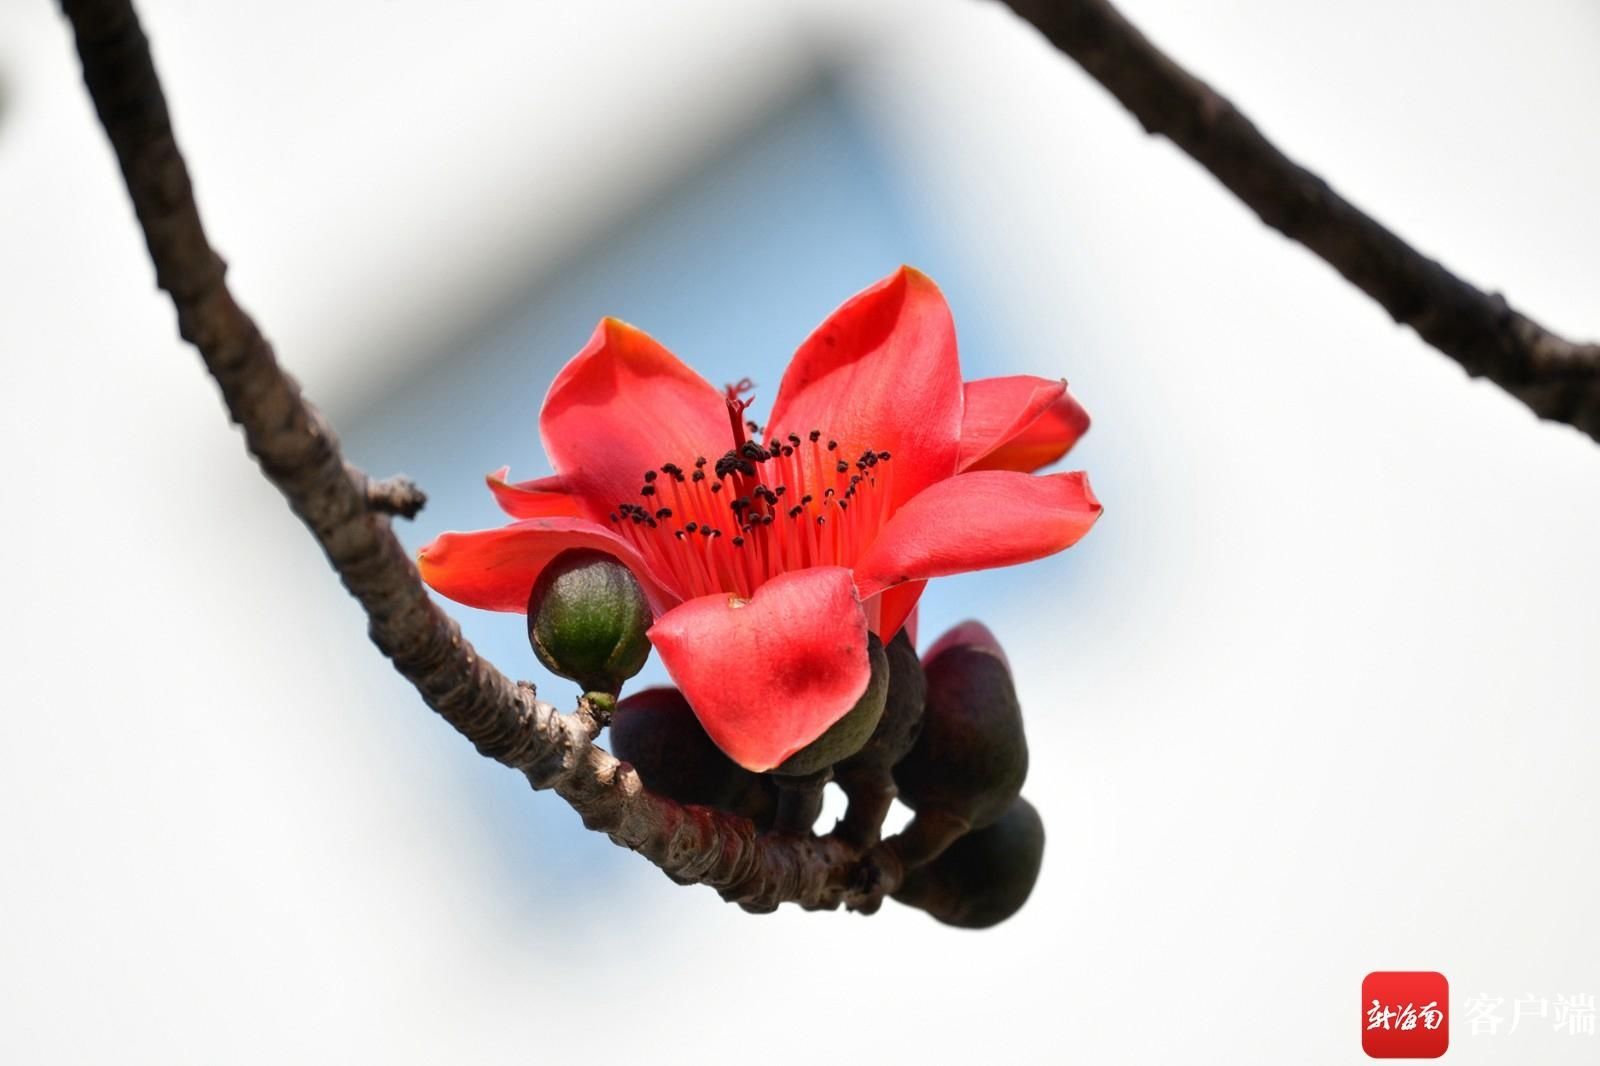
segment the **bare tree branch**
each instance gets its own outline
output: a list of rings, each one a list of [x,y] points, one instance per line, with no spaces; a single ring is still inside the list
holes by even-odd
[[[759,833],[747,819],[673,801],[645,790],[635,772],[592,743],[600,725],[591,706],[563,715],[483,660],[428,595],[388,516],[413,516],[426,498],[404,478],[376,481],[345,461],[332,429],[278,364],[271,346],[225,285],[225,266],[204,233],[148,45],[129,0],[62,0],[77,40],[86,84],[118,160],[162,288],[174,301],[181,335],[198,349],[255,461],[319,542],[342,582],[368,615],[370,637],[430,706],[486,756],[524,773],[535,788],[555,790],[593,829],[646,856],[677,882],[707,884],[750,910],[769,910],[789,900],[815,910],[846,905],[869,912],[895,887],[917,851],[915,833],[873,844],[881,819],[853,800],[846,834],[818,837],[809,832]],[[1492,378],[1546,418],[1566,421],[1600,439],[1600,347],[1570,344],[1422,256],[1275,149],[1226,101],[1161,54],[1103,0],[1065,0],[1055,5],[1009,1],[1118,96],[1150,131],[1169,136],[1210,170],[1272,226],[1307,245],[1469,372]]]
[[[1600,441],[1600,344],[1567,342],[1508,305],[1500,295],[1483,292],[1420,253],[1276,148],[1234,105],[1160,51],[1106,0],[1005,0],[1008,5],[1111,92],[1151,134],[1164,135],[1206,168],[1268,225],[1310,249],[1385,308],[1396,321],[1412,327],[1426,342],[1457,361],[1470,375],[1489,378],[1546,419],[1567,422]]]
[[[207,242],[144,33],[128,0],[63,0],[74,31],[88,89],[118,160],[162,288],[173,298],[181,335],[198,349],[258,465],[315,537],[342,581],[367,614],[371,639],[430,706],[488,757],[524,773],[535,788],[555,790],[580,814],[585,825],[642,854],[680,883],[705,883],[752,910],[768,910],[787,900],[822,909],[859,901],[861,852],[835,838],[758,833],[749,820],[676,802],[644,789],[636,772],[592,743],[599,724],[586,702],[573,714],[561,714],[483,660],[430,598],[385,512],[421,501],[413,486],[374,482],[344,461],[334,432],[279,365],[266,338],[235,301],[225,282],[225,263]]]

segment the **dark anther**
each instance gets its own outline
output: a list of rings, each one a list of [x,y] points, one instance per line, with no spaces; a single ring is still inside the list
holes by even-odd
[[[786,439],[793,445],[797,446],[801,443],[801,439],[798,434],[790,433]]]
[[[745,542],[743,536],[734,536],[731,540],[732,545],[736,547],[742,547]]]
[[[644,474],[644,479],[647,483],[655,480],[657,476],[657,472],[654,470],[647,470]]]
[[[781,497],[786,493],[787,489],[786,485],[778,485],[774,491],[773,499]]]
[[[881,461],[887,461],[891,459],[891,453],[888,451],[882,451],[877,454],[877,458]]]
[[[755,462],[761,462],[771,458],[770,453],[757,442],[753,440],[744,442],[738,451],[741,458]]]
[[[830,439],[827,444],[827,449],[830,451],[837,449],[837,441]]]
[[[684,539],[684,535],[685,535],[683,530],[676,530],[673,534],[675,538],[680,540]]]
[[[816,520],[817,524],[821,526],[826,524],[826,517],[819,515]]]
[[[700,456],[695,459],[694,466],[698,469],[704,467],[708,461],[705,456]]]
[[[654,486],[650,484],[647,484],[641,488],[640,493],[644,496],[653,496],[656,491]]]
[[[835,489],[830,487],[825,490],[824,497],[826,499],[832,498],[835,494]]]
[[[702,470],[697,469],[693,472],[692,479],[695,483],[704,480],[705,476]]]
[[[848,508],[848,501],[844,499],[841,499],[838,504],[841,511],[846,511]]]
[[[796,517],[803,511],[803,507],[798,505],[793,507],[789,510],[788,514],[791,519]]]
[[[686,531],[693,534],[698,528],[698,524],[694,522],[689,522],[685,527]]]
[[[821,435],[820,430],[815,430],[815,429],[809,432],[809,440],[814,443],[820,439]]]
[[[836,471],[840,473],[846,472],[849,468],[849,464],[845,460],[841,460],[836,463]]]
[[[679,473],[681,469],[675,463],[664,463],[660,468],[661,472],[666,473],[670,475],[674,475]]]
[[[657,528],[658,524],[655,519],[647,515],[644,516],[644,521],[647,526],[652,529]]]
[[[716,531],[707,526],[700,526],[700,532],[703,537],[711,537]]]
[[[722,485],[720,481],[718,482],[713,482],[710,487],[710,492],[716,493],[721,491]]]
[[[794,449],[792,446],[784,445],[781,450],[782,455],[787,458],[793,455]]]
[[[664,519],[672,517],[672,509],[663,507],[656,511],[655,516],[658,519]]]

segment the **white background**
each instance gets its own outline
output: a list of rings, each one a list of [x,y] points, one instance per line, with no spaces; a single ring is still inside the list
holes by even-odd
[[[547,4],[143,4],[211,229],[281,355],[336,417],[408,352],[451,330],[514,261],[575,248],[633,200],[641,171],[687,166],[759,97],[780,94],[820,55],[842,57],[915,206],[979,261],[988,300],[1036,332],[1016,370],[1068,374],[1097,421],[1073,462],[1094,473],[1107,517],[1062,566],[1074,592],[987,610],[1019,671],[1050,845],[1038,892],[1018,918],[986,934],[951,932],[914,913],[751,917],[649,872],[597,895],[578,872],[534,902],[496,873],[494,833],[384,721],[427,712],[364,644],[362,624],[307,539],[244,459],[196,359],[176,341],[59,20],[47,3],[0,5],[0,557],[5,563],[0,734],[0,1060],[8,1062],[540,1062],[603,1049],[637,1061],[800,1063],[825,1055],[891,1062],[1359,1062],[1358,982],[1371,969],[1441,969],[1455,993],[1452,1062],[1593,1062],[1600,1037],[1557,1037],[1542,1020],[1474,1038],[1463,1011],[1467,997],[1600,993],[1596,844],[1600,599],[1600,447],[1462,375],[1310,256],[1271,234],[1172,147],[1146,138],[1106,95],[1001,9],[987,3]],[[1567,334],[1595,337],[1600,12],[1589,2],[1128,2],[1125,9],[1159,42],[1241,104],[1281,145],[1431,254]]]

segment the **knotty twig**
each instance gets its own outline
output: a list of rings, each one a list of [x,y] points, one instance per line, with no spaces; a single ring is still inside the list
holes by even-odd
[[[350,475],[364,484],[367,506],[377,513],[413,519],[425,506],[427,499],[426,494],[410,479],[399,476],[378,480],[371,479],[357,468],[349,468]]]
[[[1233,104],[1165,55],[1106,0],[1004,0],[1117,98],[1151,134],[1164,135],[1201,164],[1270,226],[1311,250],[1438,350],[1456,360],[1470,375],[1486,377],[1519,399],[1542,418],[1568,423],[1600,441],[1600,344],[1568,342],[1508,305],[1500,295],[1481,291],[1413,248],[1275,147]]]
[[[117,157],[162,288],[176,305],[180,335],[198,349],[253,457],[321,546],[345,586],[367,614],[371,639],[432,708],[488,757],[524,773],[535,788],[555,790],[581,815],[585,825],[642,854],[679,883],[704,883],[752,910],[769,910],[788,900],[818,909],[863,902],[861,852],[833,837],[758,833],[747,819],[673,801],[644,789],[636,772],[594,744],[600,710],[584,702],[576,714],[562,714],[483,660],[427,594],[409,555],[391,530],[388,514],[421,499],[399,483],[374,483],[344,460],[332,429],[278,364],[268,340],[235,301],[225,282],[225,265],[205,236],[145,36],[129,0],[64,0],[91,97]]]

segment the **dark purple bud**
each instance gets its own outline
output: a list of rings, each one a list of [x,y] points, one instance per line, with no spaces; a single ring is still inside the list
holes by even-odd
[[[609,746],[616,757],[633,765],[646,787],[679,802],[711,807],[747,817],[763,828],[771,821],[776,800],[776,788],[766,776],[743,769],[721,752],[700,725],[686,699],[673,687],[656,687],[633,693],[619,701],[610,719]]]
[[[996,925],[1019,911],[1029,897],[1040,873],[1045,840],[1043,823],[1034,807],[1019,795],[1003,815],[989,826],[964,835],[929,864],[911,871],[893,899],[925,911],[940,922],[961,928],[980,929]]]
[[[1028,751],[1019,703],[1004,655],[982,627],[974,628],[986,640],[935,644],[937,651],[925,664],[927,694],[921,732],[908,756],[895,767],[894,777],[902,799],[917,812],[938,812],[978,830],[999,818],[1019,794],[1028,769]]]

